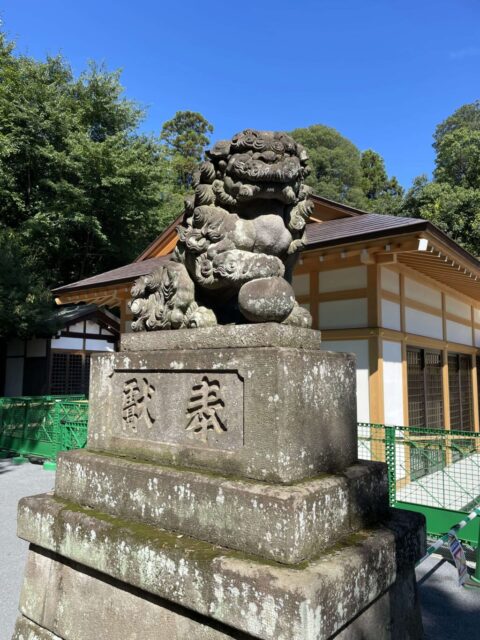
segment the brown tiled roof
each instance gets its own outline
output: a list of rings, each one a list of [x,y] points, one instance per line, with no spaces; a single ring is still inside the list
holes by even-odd
[[[168,260],[170,256],[164,256],[145,260],[140,262],[135,262],[76,282],[53,289],[52,292],[55,294],[63,293],[69,291],[80,289],[103,286],[107,286],[114,283],[119,284],[123,282],[128,283],[139,276],[144,275],[150,272],[157,266]]]
[[[371,213],[359,216],[332,220],[321,223],[307,225],[307,249],[319,246],[328,246],[347,241],[357,241],[377,235],[383,235],[390,231],[395,234],[411,232],[417,230],[424,230],[428,223],[424,220]]]
[[[331,220],[320,223],[312,223],[307,225],[307,249],[327,247],[366,240],[422,231],[428,231],[449,245],[457,252],[478,268],[478,261],[470,254],[453,241],[449,237],[428,221],[416,218],[409,218],[371,213],[366,213],[358,216]],[[133,263],[53,290],[54,294],[59,294],[78,289],[90,288],[130,282],[141,275],[147,274],[157,266],[168,260],[170,256],[163,256]]]

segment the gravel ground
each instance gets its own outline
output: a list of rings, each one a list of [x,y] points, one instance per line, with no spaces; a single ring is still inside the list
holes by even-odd
[[[15,622],[27,548],[27,543],[16,538],[16,510],[19,499],[24,496],[37,494],[52,490],[54,485],[54,473],[43,469],[41,465],[32,464],[14,465],[8,460],[0,460],[0,521],[2,525],[0,530],[2,555],[0,566],[0,640],[10,640]],[[480,601],[480,590],[467,590],[457,586],[457,575],[454,566],[439,556],[434,555],[424,562],[417,570],[426,640],[460,640],[479,637]]]

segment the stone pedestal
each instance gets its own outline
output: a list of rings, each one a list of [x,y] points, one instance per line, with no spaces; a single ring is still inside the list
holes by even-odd
[[[271,640],[370,639],[418,639],[422,633],[413,569],[424,542],[421,516],[388,509],[386,470],[383,464],[356,461],[355,370],[353,356],[321,351],[319,332],[269,324],[124,335],[121,352],[93,357],[88,449],[60,455],[54,494],[25,498],[19,505],[18,534],[31,543],[14,639],[109,640],[204,640],[258,638]]]

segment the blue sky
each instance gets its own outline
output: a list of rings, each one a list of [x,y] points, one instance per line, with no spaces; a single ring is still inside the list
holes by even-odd
[[[433,170],[432,134],[436,125],[461,105],[480,98],[480,3],[476,0],[245,0],[241,1],[143,0],[0,0],[0,13],[5,30],[17,43],[19,51],[40,58],[60,52],[70,61],[75,72],[81,71],[89,59],[105,62],[109,69],[123,68],[122,81],[128,95],[149,108],[143,128],[158,133],[163,122],[179,110],[189,109],[201,112],[215,126],[214,139],[228,137],[245,127],[284,130],[320,123],[334,127],[362,149],[373,148],[384,156],[388,171],[408,187],[413,177]]]

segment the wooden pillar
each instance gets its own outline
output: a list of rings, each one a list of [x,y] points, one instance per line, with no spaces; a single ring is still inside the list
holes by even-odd
[[[472,389],[472,398],[473,402],[472,404],[474,420],[474,431],[478,433],[480,430],[480,417],[478,386],[478,371],[476,365],[476,355],[472,353],[471,358],[471,369],[472,373],[471,377]]]
[[[369,338],[368,342],[369,346],[369,392],[370,400],[369,404],[370,414],[370,422],[376,424],[384,425],[384,410],[383,365],[382,340],[377,334]],[[372,460],[385,461],[385,450],[384,445],[381,441],[384,437],[384,428],[377,429],[372,428],[371,433],[372,441],[371,448]]]
[[[380,288],[379,267],[377,264],[367,265],[367,289],[368,311],[368,324],[369,328],[378,328],[381,324],[381,303]]]
[[[408,392],[408,378],[407,355],[407,347],[406,340],[403,338],[401,347],[402,349],[402,385],[403,407],[403,426],[409,426],[409,415]],[[398,482],[397,483],[397,488],[410,482],[411,478],[410,450],[408,446],[404,444],[405,462],[404,464],[405,468],[405,477]]]
[[[382,340],[379,335],[379,328],[381,323],[380,312],[380,289],[379,266],[371,263],[367,268],[367,293],[368,315],[368,326],[375,331],[375,335],[369,338],[369,370],[370,422],[383,425],[384,421],[383,361],[382,346]],[[384,437],[384,430],[372,428],[371,432],[372,442],[371,449],[372,459],[385,461],[385,447],[381,441]]]
[[[443,394],[444,416],[444,425],[445,431],[451,431],[450,408],[449,385],[448,356],[448,350],[446,347],[442,352],[442,372]],[[446,446],[446,464],[448,465],[452,464],[452,450],[450,446]],[[442,293],[442,298],[444,297]]]
[[[120,302],[120,331],[121,333],[125,333],[126,329],[127,315],[128,310],[127,301],[126,299],[121,299]]]
[[[400,305],[400,328],[403,333],[407,332],[406,331],[405,306],[405,277],[402,271],[399,274],[399,283]]]

